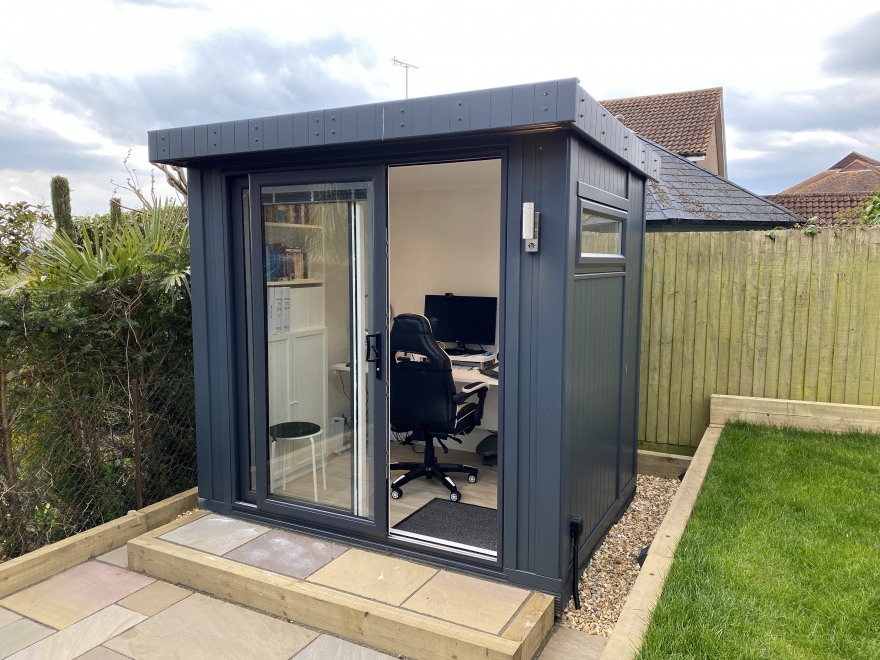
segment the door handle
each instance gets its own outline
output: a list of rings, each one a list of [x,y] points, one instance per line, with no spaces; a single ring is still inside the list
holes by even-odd
[[[382,333],[366,334],[366,362],[375,363],[375,372],[376,378],[381,380],[382,376]]]

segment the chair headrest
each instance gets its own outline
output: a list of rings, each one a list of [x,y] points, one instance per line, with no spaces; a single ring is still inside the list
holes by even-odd
[[[390,339],[392,357],[397,352],[413,353],[425,356],[431,364],[432,368],[442,367],[451,368],[451,364],[448,356],[434,338],[429,320],[425,316],[414,314],[400,314],[394,319]]]

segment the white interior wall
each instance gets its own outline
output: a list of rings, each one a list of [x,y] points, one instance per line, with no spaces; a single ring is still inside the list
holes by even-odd
[[[490,160],[396,167],[389,168],[389,295],[394,314],[407,313],[424,314],[424,295],[452,293],[456,295],[499,297],[500,259],[501,161]],[[488,431],[497,429],[497,388],[492,387],[488,393],[482,428],[463,438],[464,443],[456,448],[472,451]]]

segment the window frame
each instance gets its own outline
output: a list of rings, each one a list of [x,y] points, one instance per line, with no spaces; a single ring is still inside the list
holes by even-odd
[[[577,238],[576,242],[577,258],[577,266],[590,266],[603,265],[626,266],[626,226],[628,215],[626,211],[578,197],[577,226]],[[583,229],[583,217],[585,209],[590,215],[600,217],[617,222],[620,226],[620,254],[581,253],[581,249]]]

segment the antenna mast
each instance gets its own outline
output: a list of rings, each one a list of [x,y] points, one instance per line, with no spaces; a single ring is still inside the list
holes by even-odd
[[[406,84],[406,97],[408,100],[408,73],[410,68],[418,69],[419,67],[415,65],[406,63],[401,61],[395,56],[393,56],[392,61],[392,66],[399,66],[405,68]]]

